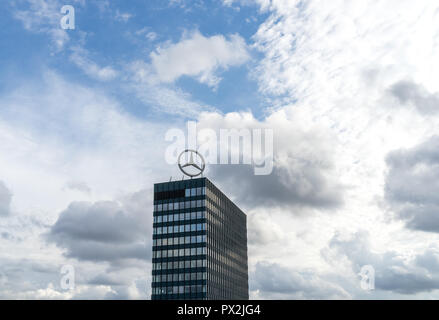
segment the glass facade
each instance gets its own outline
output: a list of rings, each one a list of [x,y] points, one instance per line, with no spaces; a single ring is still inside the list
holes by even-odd
[[[245,214],[206,178],[194,179],[154,184],[154,193],[153,249],[152,254],[153,269],[152,274],[152,300],[167,300],[182,299],[186,300],[223,299],[248,300],[247,234]]]

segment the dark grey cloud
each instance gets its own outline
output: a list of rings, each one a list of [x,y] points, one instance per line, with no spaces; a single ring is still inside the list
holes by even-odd
[[[303,206],[317,208],[334,208],[343,205],[342,192],[342,187],[337,182],[327,178],[323,172],[325,169],[314,163],[308,162],[303,165],[300,171],[293,173],[286,167],[275,166],[271,175],[263,176],[258,176],[254,174],[253,166],[247,165],[219,165],[211,166],[209,173],[217,184],[227,193],[239,199],[238,204],[243,204],[246,208],[251,208],[259,206],[274,207],[298,207]],[[298,160],[291,158],[291,165]]]
[[[35,272],[51,274],[55,274],[55,275],[60,273],[60,267],[46,262],[35,261],[26,259],[23,260],[26,261],[29,265],[31,270]]]
[[[342,239],[340,234],[336,234],[331,240],[328,247],[337,253],[333,262],[337,265],[342,257],[346,257],[351,264],[354,273],[359,274],[363,266],[370,265],[374,267],[375,271],[375,286],[377,290],[390,291],[396,293],[407,295],[433,291],[439,289],[439,275],[437,265],[439,255],[437,250],[429,249],[411,259],[407,259],[401,255],[393,251],[387,251],[383,253],[375,253],[371,251],[369,240],[369,234],[366,232],[358,232],[348,239]],[[324,257],[327,256],[325,251]]]
[[[394,151],[389,154],[386,160],[388,168],[388,173],[386,177],[385,192],[385,196],[392,210],[396,212],[397,217],[405,221],[408,228],[430,232],[439,232],[439,136],[434,136],[423,143],[413,148]]]
[[[0,217],[10,215],[10,207],[12,199],[12,194],[3,181],[0,181]]]
[[[250,274],[250,290],[254,291],[259,290],[259,295],[266,299],[347,299],[351,296],[335,283],[329,282],[318,276],[317,272],[309,271],[302,272],[281,266],[279,264],[262,261],[257,263],[254,272]]]
[[[65,256],[79,260],[115,262],[126,259],[149,260],[151,256],[151,231],[152,211],[151,192],[149,190],[136,193],[119,202],[109,201],[92,203],[88,202],[75,202],[70,204],[67,209],[61,212],[57,221],[46,235],[47,240],[66,250]]]
[[[147,299],[150,286],[150,282],[146,285],[150,272],[142,274],[142,270],[133,273],[131,269],[121,270],[115,273],[107,269],[103,272],[98,264],[89,264],[85,267],[79,263],[68,261],[60,261],[57,263],[52,259],[47,260],[23,259],[7,259],[0,257],[0,299],[62,299],[66,298],[79,299]],[[65,264],[72,264],[75,269],[75,283],[76,291],[72,292],[61,288],[61,280],[63,276],[61,272],[61,267]]]
[[[232,197],[236,197],[241,205],[247,209],[255,207],[281,207],[289,210],[293,214],[299,213],[298,207],[319,208],[333,208],[342,206],[345,187],[341,182],[337,173],[337,164],[335,151],[340,145],[338,138],[327,125],[308,118],[309,114],[303,113],[303,110],[297,110],[297,114],[274,113],[262,122],[255,120],[251,114],[239,113],[224,116],[217,114],[205,114],[200,116],[198,127],[200,131],[199,139],[205,143],[215,141],[209,147],[216,149],[217,160],[222,160],[222,164],[214,165],[209,165],[207,174]],[[216,139],[212,138],[213,134],[207,140],[202,133],[204,129],[215,131]],[[232,165],[232,154],[235,162],[244,163],[250,163],[252,159],[256,164],[261,163],[255,167],[248,165]],[[258,150],[256,141],[261,143],[263,157],[258,161]],[[262,130],[258,139],[255,129]],[[206,158],[209,159],[209,151],[206,147]],[[257,168],[261,174],[271,173],[267,175],[257,175]]]
[[[400,81],[392,86],[390,89],[390,93],[402,104],[407,105],[412,105],[416,107],[420,113],[431,114],[439,112],[439,93],[429,93],[426,89],[419,85],[413,82],[409,81]]]
[[[48,283],[53,283],[56,287],[59,283],[60,277],[60,266],[55,264],[50,260],[46,261],[33,259],[13,259],[0,257],[0,299],[22,298],[21,294],[27,291],[35,290],[47,287]],[[35,297],[28,297],[28,299],[35,299]]]
[[[429,247],[424,253],[420,254],[416,257],[416,265],[429,270],[432,272],[439,273],[439,248],[435,247]]]
[[[51,229],[51,235],[58,239],[58,243],[64,240],[81,240],[94,241],[100,243],[130,243],[135,239],[135,234],[139,232],[139,227],[134,219],[128,216],[119,203],[111,201],[99,202],[94,203],[84,202],[75,202],[70,204],[68,208],[61,213],[58,220]]]

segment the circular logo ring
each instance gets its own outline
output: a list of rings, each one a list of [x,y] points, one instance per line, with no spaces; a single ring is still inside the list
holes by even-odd
[[[194,150],[187,149],[180,154],[178,158],[178,165],[181,171],[186,175],[192,177],[190,178],[196,177],[202,174],[205,169],[205,161],[203,157],[198,151]],[[190,157],[189,161],[185,165],[181,164],[181,159],[184,153],[190,153]],[[188,167],[193,167],[199,171],[197,174],[189,173],[183,169]],[[201,166],[194,162],[194,157],[193,159],[194,154],[200,158],[201,160]]]

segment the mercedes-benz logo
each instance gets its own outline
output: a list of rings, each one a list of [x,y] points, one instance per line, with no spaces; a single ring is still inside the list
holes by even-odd
[[[192,177],[196,177],[202,174],[205,168],[205,161],[203,157],[198,151],[192,150],[185,150],[179,155],[178,160],[178,165],[181,171],[188,176]],[[182,156],[187,153],[191,154],[188,162],[184,164],[182,164],[181,159],[182,161]],[[196,170],[196,173],[192,173],[184,169],[190,167],[191,167]],[[194,161],[194,155],[201,161],[197,161],[199,162]]]

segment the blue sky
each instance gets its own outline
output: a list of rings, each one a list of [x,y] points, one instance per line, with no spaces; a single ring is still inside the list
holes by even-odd
[[[150,55],[159,45],[178,42],[185,34],[197,31],[206,37],[237,34],[248,44],[265,15],[260,15],[257,5],[238,7],[229,7],[222,5],[221,1],[208,1],[190,5],[182,0],[169,3],[161,1],[97,1],[79,2],[75,7],[75,29],[66,31],[70,40],[60,50],[54,47],[48,29],[54,28],[54,22],[42,17],[27,30],[23,26],[23,22],[15,18],[17,11],[31,12],[33,2],[17,1],[1,3],[2,45],[0,65],[2,72],[1,82],[4,89],[12,85],[10,80],[19,82],[24,78],[35,77],[36,82],[43,71],[48,69],[55,70],[73,82],[77,82],[111,91],[121,102],[127,111],[142,117],[160,117],[164,115],[151,114],[151,106],[147,103],[136,100],[124,85],[125,69],[127,64],[137,60],[150,61]],[[251,110],[259,115],[263,97],[257,93],[257,83],[251,76],[252,60],[258,58],[258,53],[249,47],[248,50],[251,57],[247,63],[218,71],[222,79],[216,88],[209,87],[187,76],[178,77],[171,85],[189,94],[195,100],[225,112],[236,110]],[[102,66],[111,65],[120,72],[121,76],[104,83],[91,79],[69,59],[73,48],[78,47],[87,51],[88,56],[95,63]],[[59,19],[63,16],[59,12]]]
[[[439,293],[438,153],[439,147],[439,6],[436,0],[377,0],[363,1],[341,0],[191,0],[111,1],[13,0],[0,2],[0,299],[149,299],[151,286],[152,184],[181,176],[177,166],[166,162],[167,134],[172,129],[186,129],[186,120],[196,120],[200,129],[272,129],[274,168],[269,176],[255,176],[250,166],[207,165],[206,175],[246,212],[248,219],[249,279],[251,299],[438,299]],[[67,264],[76,268],[76,290],[62,290],[59,269]],[[67,3],[75,8],[75,30],[64,30],[60,27],[61,7]],[[376,271],[375,290],[363,290],[359,275],[363,266],[372,266]],[[87,232],[77,232],[77,226],[86,228]]]

